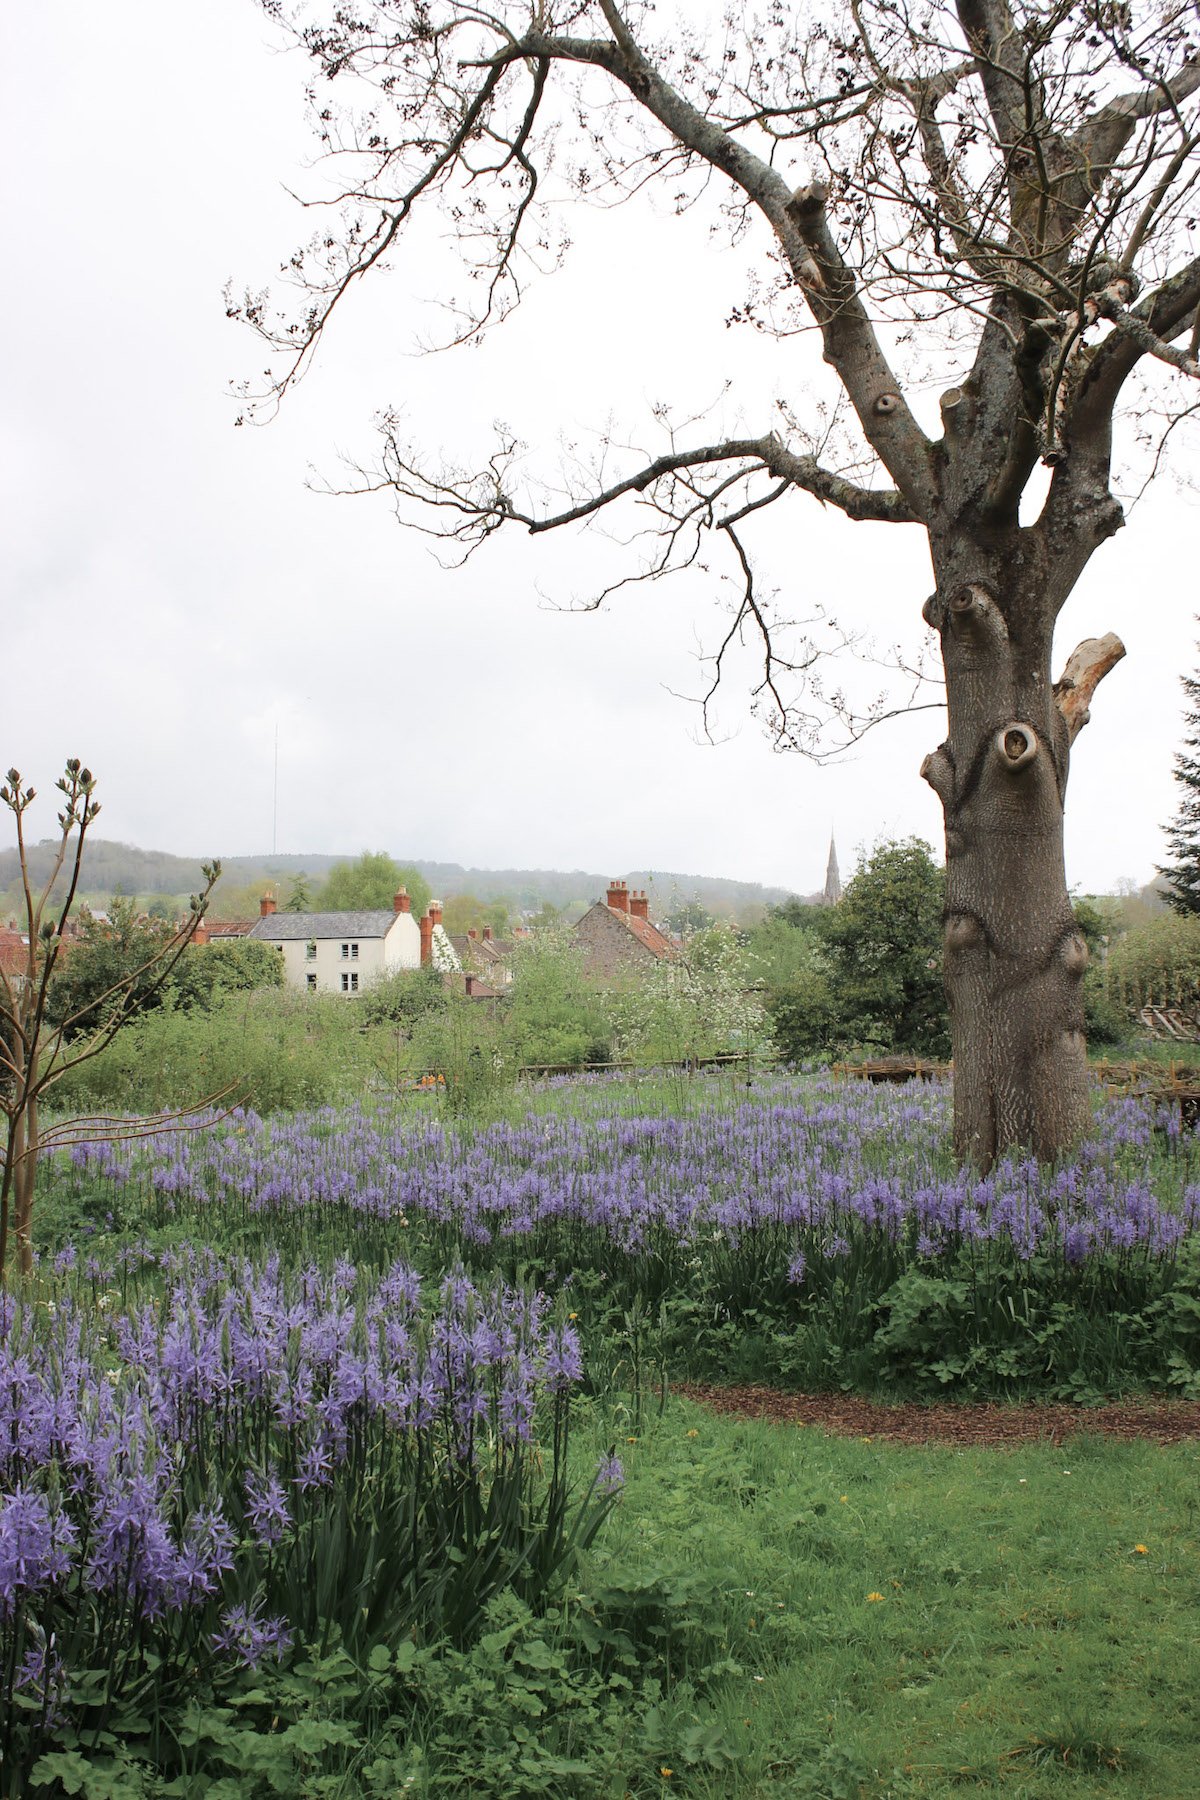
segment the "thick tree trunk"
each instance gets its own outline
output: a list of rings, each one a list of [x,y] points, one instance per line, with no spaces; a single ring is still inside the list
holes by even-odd
[[[985,1170],[1005,1149],[1022,1148],[1045,1160],[1059,1156],[1083,1132],[1089,1109],[1081,982],[1089,953],[1074,921],[1066,884],[1063,849],[1063,803],[1072,731],[1055,695],[1049,667],[1053,614],[1041,597],[1020,592],[1021,571],[1009,570],[1013,586],[1001,595],[999,580],[951,579],[927,605],[926,616],[941,629],[950,734],[921,770],[943,802],[946,830],[945,984],[950,1007],[954,1068],[954,1129],[957,1154]]]

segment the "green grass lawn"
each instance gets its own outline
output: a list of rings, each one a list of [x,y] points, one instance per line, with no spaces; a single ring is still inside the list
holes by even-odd
[[[1102,1794],[1180,1800],[1200,1790],[1197,1632],[1200,1445],[1160,1447],[1081,1436],[1066,1446],[1002,1450],[916,1449],[714,1417],[688,1402],[674,1401],[642,1441],[626,1446],[627,1490],[604,1547],[615,1572],[692,1578],[681,1594],[710,1643],[740,1666],[710,1689],[711,1712],[697,1708],[693,1739],[663,1744],[661,1789],[697,1795],[874,1797],[996,1791],[1013,1796]]]

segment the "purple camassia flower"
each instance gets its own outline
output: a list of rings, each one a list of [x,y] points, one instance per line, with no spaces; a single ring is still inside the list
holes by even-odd
[[[245,1477],[245,1515],[251,1531],[260,1547],[270,1549],[281,1541],[291,1522],[285,1491],[276,1471],[270,1468],[263,1476],[251,1470]]]
[[[790,1285],[798,1287],[804,1284],[807,1262],[806,1257],[803,1251],[797,1251],[789,1263],[787,1273],[787,1280]]]
[[[281,1660],[292,1646],[292,1634],[283,1616],[264,1618],[256,1605],[237,1603],[226,1610],[222,1617],[222,1627],[212,1638],[215,1648],[232,1654],[249,1669],[257,1668],[266,1655]]]
[[[46,1496],[19,1483],[9,1494],[0,1497],[0,1621],[11,1619],[22,1600],[66,1578],[71,1569],[71,1552],[77,1548],[78,1539],[74,1524],[64,1512],[52,1510]]]
[[[625,1480],[623,1466],[618,1456],[611,1454],[601,1460],[597,1468],[595,1483],[596,1492],[603,1496],[609,1496],[623,1490]]]
[[[304,1447],[298,1459],[298,1472],[294,1483],[304,1493],[329,1486],[332,1481],[333,1458],[332,1449],[323,1434],[319,1434],[315,1439]]]
[[[569,1322],[548,1335],[544,1356],[544,1375],[551,1393],[561,1394],[582,1378],[583,1366],[578,1333]]]
[[[517,1439],[526,1442],[532,1441],[535,1404],[532,1367],[525,1353],[519,1353],[507,1374],[500,1394],[499,1415],[503,1438],[510,1443]]]
[[[93,1515],[92,1549],[87,1571],[89,1585],[97,1592],[119,1592],[128,1582],[143,1618],[157,1618],[174,1597],[177,1586],[177,1554],[161,1512],[161,1501],[150,1478],[142,1472],[129,1476],[117,1476],[99,1496]]]
[[[199,1507],[189,1520],[183,1548],[176,1557],[175,1580],[176,1604],[187,1605],[209,1597],[218,1590],[221,1575],[233,1570],[236,1539],[218,1501],[211,1507]]]
[[[1090,1220],[1076,1220],[1063,1227],[1062,1237],[1065,1260],[1072,1265],[1079,1265],[1086,1260],[1094,1240],[1094,1226]]]
[[[67,1674],[65,1664],[57,1653],[55,1637],[52,1633],[48,1643],[39,1643],[29,1648],[15,1674],[13,1690],[33,1700],[42,1709],[46,1728],[52,1730],[66,1723],[68,1716],[63,1700]]]

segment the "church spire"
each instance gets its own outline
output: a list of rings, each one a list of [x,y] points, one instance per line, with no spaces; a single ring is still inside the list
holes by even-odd
[[[831,831],[829,852],[825,884],[822,898],[824,903],[828,905],[836,904],[842,897],[842,887],[839,870],[835,841]]]

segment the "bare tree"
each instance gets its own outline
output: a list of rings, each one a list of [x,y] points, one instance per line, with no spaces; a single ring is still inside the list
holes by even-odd
[[[120,1141],[164,1130],[185,1128],[221,1096],[213,1096],[165,1117],[143,1122],[95,1117],[62,1119],[46,1127],[41,1117],[42,1099],[67,1072],[99,1054],[123,1027],[167,983],[202,919],[221,868],[217,862],[204,868],[205,888],[191,900],[187,917],[177,929],[155,945],[148,958],[51,1025],[46,1015],[51,981],[67,946],[66,928],[79,888],[87,833],[100,809],[94,798],[95,778],[77,759],[70,759],[55,786],[65,799],[58,820],[60,834],[49,873],[37,892],[30,878],[25,816],[37,793],[11,768],[0,791],[0,802],[13,814],[25,910],[24,967],[19,973],[0,968],[0,1114],[6,1125],[0,1180],[0,1285],[6,1279],[10,1226],[14,1227],[20,1273],[27,1276],[33,1267],[32,1220],[38,1158],[43,1150],[86,1138]],[[65,884],[57,900],[53,892],[65,870]]]
[[[945,971],[953,1024],[957,1148],[984,1165],[1007,1143],[1053,1156],[1082,1128],[1087,1108],[1081,984],[1087,953],[1066,897],[1061,825],[1069,756],[1097,683],[1124,651],[1112,635],[1080,644],[1056,682],[1050,666],[1055,619],[1091,556],[1124,522],[1113,486],[1114,422],[1161,413],[1165,433],[1197,406],[1200,336],[1198,17],[1195,0],[858,0],[809,8],[794,0],[729,11],[701,42],[684,9],[588,0],[478,5],[439,0],[368,0],[292,26],[317,68],[309,96],[324,148],[340,179],[342,213],[284,268],[300,295],[278,307],[263,293],[230,303],[281,355],[257,401],[277,401],[306,366],[349,288],[402,253],[408,221],[431,205],[453,222],[479,304],[459,320],[460,341],[505,316],[549,249],[555,204],[569,193],[616,197],[658,180],[683,211],[703,183],[716,183],[735,232],[760,255],[749,317],[783,335],[813,329],[843,392],[844,434],[782,408],[755,433],[706,444],[662,426],[657,452],[549,507],[523,476],[515,443],[502,441],[476,471],[433,467],[402,443],[396,419],[384,417],[381,464],[361,484],[391,491],[402,514],[472,550],[503,528],[546,533],[634,503],[655,508],[657,550],[630,578],[654,577],[688,561],[705,538],[726,545],[740,584],[727,646],[747,626],[761,634],[761,700],[779,740],[803,745],[813,723],[799,696],[812,648],[782,645],[755,590],[753,516],[798,489],[854,519],[922,528],[927,534],[936,584],[923,616],[939,637],[947,685],[948,735],[922,766],[945,811],[947,867]],[[917,419],[917,389],[950,373],[936,436]],[[261,0],[272,17],[286,20],[286,0]]]

